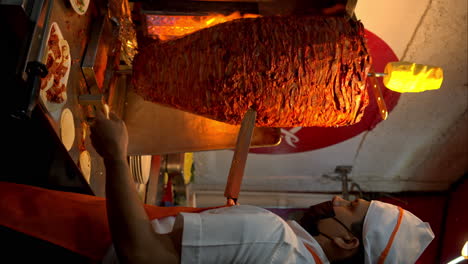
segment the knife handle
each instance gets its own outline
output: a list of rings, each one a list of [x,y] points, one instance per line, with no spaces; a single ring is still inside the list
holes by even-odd
[[[369,83],[373,91],[374,96],[378,106],[380,115],[383,120],[386,120],[388,116],[388,111],[382,93],[379,82],[376,79],[376,74],[371,72],[371,76],[368,77]]]
[[[234,153],[231,166],[228,177],[224,195],[228,199],[228,203],[232,203],[236,204],[239,194],[247,158],[249,150],[253,132],[255,125],[256,115],[256,111],[252,110],[248,110],[242,121],[237,139],[236,147]]]

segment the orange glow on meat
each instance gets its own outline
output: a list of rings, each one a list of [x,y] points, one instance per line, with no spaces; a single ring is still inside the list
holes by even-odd
[[[147,16],[148,32],[149,35],[157,37],[163,41],[174,39],[193,33],[202,29],[211,27],[221,23],[223,23],[237,19],[248,18],[255,18],[261,15],[249,14],[241,15],[238,11],[231,14],[226,16],[220,14],[216,14],[205,16],[169,16],[149,15]]]

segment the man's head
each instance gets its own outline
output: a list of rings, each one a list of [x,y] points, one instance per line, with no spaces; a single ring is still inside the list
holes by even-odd
[[[370,204],[369,202],[361,199],[357,199],[352,202],[342,199],[337,196],[331,201],[312,206],[308,210],[300,221],[300,223],[321,245],[328,257],[330,261],[335,262],[340,261],[349,260],[355,263],[363,262],[363,256],[362,229],[365,217]],[[356,260],[361,259],[361,261]]]
[[[406,260],[411,259],[415,261],[428,245],[434,236],[428,224],[423,222],[418,218],[409,212],[391,204],[375,201],[369,202],[358,198],[352,202],[344,200],[339,197],[334,197],[331,201],[311,206],[299,222],[319,243],[332,263],[377,263],[384,259],[389,263],[400,263],[400,260]]]

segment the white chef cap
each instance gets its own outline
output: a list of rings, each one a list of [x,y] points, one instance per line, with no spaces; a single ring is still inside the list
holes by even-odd
[[[417,217],[411,213],[396,206],[390,204],[377,201],[372,201],[365,218],[363,228],[363,242],[365,253],[365,264],[392,264],[415,263],[418,258],[433,239],[434,235],[428,223],[423,222]]]

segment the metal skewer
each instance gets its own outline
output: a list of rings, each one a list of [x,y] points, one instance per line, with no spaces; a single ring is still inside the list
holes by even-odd
[[[368,73],[368,76],[381,77],[383,77],[387,75],[386,73]]]

